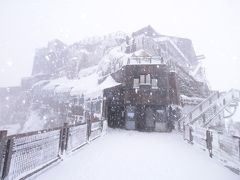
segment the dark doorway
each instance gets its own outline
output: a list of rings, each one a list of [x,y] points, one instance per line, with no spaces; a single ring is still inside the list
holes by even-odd
[[[114,104],[109,104],[109,106],[107,108],[108,113],[106,114],[108,114],[107,119],[108,117],[108,123],[110,127],[115,128],[123,128],[124,126],[124,119],[123,115],[124,109],[122,106],[112,105]]]
[[[145,106],[137,106],[137,117],[136,124],[136,128],[141,131],[141,130],[144,131],[145,131]]]
[[[154,111],[151,107],[147,107],[145,113],[145,130],[149,131],[153,131],[155,127],[155,117],[156,115]]]

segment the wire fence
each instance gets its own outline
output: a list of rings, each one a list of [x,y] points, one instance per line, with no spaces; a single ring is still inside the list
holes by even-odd
[[[69,128],[68,134],[67,149],[67,153],[71,152],[79,148],[85,144],[86,144],[88,139],[87,136],[87,124],[81,124],[83,125],[74,126]]]
[[[41,133],[32,135],[28,135],[26,134],[22,136],[16,136],[12,137],[9,141],[11,152],[9,159],[9,167],[8,178],[11,179],[18,179],[21,177],[17,177],[26,174],[30,171],[34,169],[52,161],[58,159],[59,151],[60,133],[60,129],[52,131],[50,131],[45,133]]]
[[[240,174],[240,137],[227,135],[211,130],[204,128],[185,125],[184,128],[184,139],[188,141],[190,143],[198,146],[203,149],[208,151],[210,157],[213,157],[221,161],[224,165],[228,167],[238,174]]]
[[[81,124],[69,125],[65,124],[64,126],[59,128],[46,130],[38,131],[15,135],[7,136],[7,131],[0,131],[0,179],[6,180],[24,179],[38,172],[56,162],[60,160],[64,154],[69,154],[85,145],[89,141],[91,141],[106,133],[107,125],[107,121],[97,121],[99,122]]]
[[[102,129],[102,124],[99,122],[95,122],[91,123],[91,131],[89,139],[90,141],[95,139],[101,135]]]

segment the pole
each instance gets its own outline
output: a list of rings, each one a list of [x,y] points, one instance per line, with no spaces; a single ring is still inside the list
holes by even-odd
[[[6,148],[5,149],[6,145],[7,130],[6,132],[6,130],[2,130],[1,132],[0,130],[0,179],[2,179],[3,172],[4,160],[4,156]]]

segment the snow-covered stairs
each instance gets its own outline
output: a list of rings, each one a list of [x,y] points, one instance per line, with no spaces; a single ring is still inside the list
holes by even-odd
[[[239,105],[237,104],[240,100],[240,91],[238,90],[233,89],[227,92],[221,93],[217,91],[213,92],[209,97],[204,100],[194,108],[187,114],[183,116],[183,117],[179,119],[180,130],[184,129],[183,128],[183,124],[188,125],[198,124],[205,127],[206,126],[211,123],[211,121],[219,117],[217,116],[223,114],[224,109],[228,106],[235,106]]]

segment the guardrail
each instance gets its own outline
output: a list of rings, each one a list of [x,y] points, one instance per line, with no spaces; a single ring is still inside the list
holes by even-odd
[[[179,131],[183,129],[183,124],[192,124],[196,121],[205,113],[211,109],[214,109],[214,106],[219,106],[223,107],[237,99],[239,100],[240,98],[240,91],[238,90],[233,89],[228,92],[224,93],[221,93],[221,94],[217,91],[213,93],[207,98],[204,100],[187,114],[178,120],[179,127]],[[209,118],[207,118],[207,121],[209,121]]]
[[[209,156],[217,159],[221,161],[225,166],[229,168],[236,173],[240,175],[240,137],[227,135],[221,133],[216,131],[200,127],[196,127],[188,125],[184,125],[184,140],[186,140],[190,143],[196,145],[202,149],[209,151]]]
[[[95,139],[101,135],[102,129],[102,124],[99,122],[95,122],[91,124],[90,130],[90,134],[89,139],[90,141]]]
[[[214,101],[218,99],[220,95],[219,96],[219,92],[213,92],[209,97],[204,100],[190,111],[189,113],[185,115],[177,121],[182,122],[191,122],[189,121],[195,118],[201,113],[202,113],[204,109],[209,108],[210,104],[211,106],[213,102]]]
[[[69,154],[85,145],[88,141],[92,141],[101,135],[106,133],[107,125],[107,121],[99,121],[97,122],[72,125],[64,124],[64,126],[58,128],[38,131],[15,135],[7,136],[7,131],[0,131],[0,179],[7,180],[20,179],[24,179],[38,172],[56,162],[60,160],[64,154]],[[87,132],[89,128],[91,131]]]

